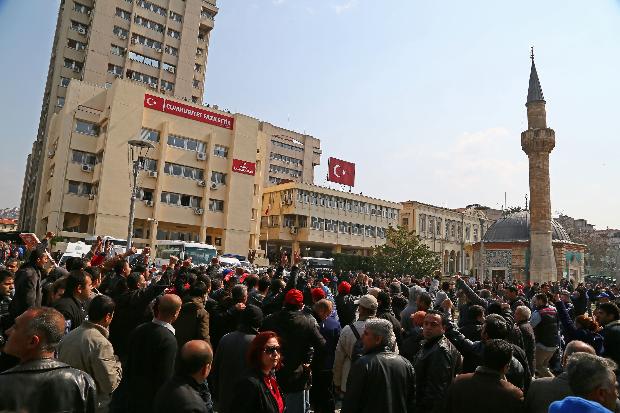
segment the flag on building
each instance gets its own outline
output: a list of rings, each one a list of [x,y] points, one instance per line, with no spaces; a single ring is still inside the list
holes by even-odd
[[[328,181],[345,185],[350,186],[354,186],[355,174],[355,164],[350,162],[343,161],[332,157],[328,158]]]

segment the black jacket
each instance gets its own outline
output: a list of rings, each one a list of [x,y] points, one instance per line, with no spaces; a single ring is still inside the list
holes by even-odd
[[[518,328],[520,329],[523,340],[523,350],[526,357],[529,370],[532,375],[535,371],[535,364],[536,342],[533,328],[528,321],[517,323]]]
[[[14,281],[15,293],[10,306],[10,314],[13,320],[29,308],[34,307],[38,307],[42,305],[42,275],[41,270],[37,267],[29,264],[25,264],[16,272]]]
[[[154,413],[168,413],[172,412],[179,413],[213,413],[213,405],[208,387],[206,383],[199,384],[192,378],[177,375],[164,384],[157,393],[154,404]]]
[[[355,302],[356,297],[350,294],[342,295],[344,294],[338,294],[335,299],[337,314],[342,328],[354,322],[356,316],[357,306]]]
[[[70,331],[80,326],[86,317],[86,312],[82,303],[72,296],[70,297],[62,297],[52,306],[63,315],[65,319],[66,330]]]
[[[366,354],[353,364],[347,380],[347,389],[342,407],[341,413],[381,412],[386,413],[411,413],[415,412],[416,388],[416,375],[413,367],[408,360],[385,348],[378,348]]]
[[[177,350],[177,343],[173,333],[165,327],[153,322],[147,322],[137,327],[130,336],[129,341],[127,362],[123,372],[127,383],[129,410],[133,413],[146,412],[150,413],[153,409],[153,402],[156,394],[160,387],[173,376],[175,359]]]
[[[604,339],[604,350],[602,356],[610,358],[620,365],[620,320],[616,320],[609,323],[605,326],[602,332]]]
[[[326,341],[320,333],[318,325],[315,320],[307,316],[301,311],[291,311],[284,309],[265,318],[262,326],[261,331],[275,331],[281,339],[283,366],[277,373],[278,382],[284,392],[295,392],[304,390],[309,384],[309,373],[305,371],[302,365],[311,362],[313,357],[320,363],[319,358],[324,357]]]
[[[94,412],[96,407],[96,392],[94,380],[86,373],[54,359],[33,360],[0,373],[0,410],[5,411],[22,411],[42,413],[73,412]]]
[[[234,386],[233,391],[232,405],[230,411],[237,413],[279,413],[277,402],[264,382],[262,372],[251,370]],[[283,394],[281,388],[279,393]]]
[[[435,413],[441,411],[442,401],[450,384],[455,376],[460,372],[462,360],[461,354],[450,342],[445,336],[440,336],[433,339],[422,342],[422,347],[416,356],[414,365],[416,374],[416,411],[421,412]]]

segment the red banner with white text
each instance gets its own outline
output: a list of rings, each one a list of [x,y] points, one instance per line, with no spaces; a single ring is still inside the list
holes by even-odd
[[[145,94],[144,103],[144,107],[155,110],[193,120],[217,126],[228,129],[233,129],[234,119],[232,116],[228,116],[209,111],[189,105],[173,101],[160,97],[148,94]]]
[[[245,161],[236,159],[233,159],[232,171],[235,172],[244,174],[249,175],[255,175],[256,164],[252,162]]]

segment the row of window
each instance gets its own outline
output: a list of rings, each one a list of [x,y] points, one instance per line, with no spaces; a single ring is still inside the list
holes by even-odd
[[[82,51],[86,49],[87,45],[88,44],[72,39],[69,38],[67,41],[67,47],[78,51]]]
[[[88,31],[89,26],[85,24],[72,20],[71,19],[70,29],[76,31],[85,36]]]
[[[156,88],[158,84],[158,78],[153,76],[148,75],[143,73],[131,70],[127,70],[127,75],[130,79],[138,81],[142,83],[144,83],[154,88]]]
[[[100,132],[100,127],[95,123],[77,119],[76,122],[75,131],[78,133],[84,134],[92,136],[98,136]]]
[[[270,184],[277,185],[282,183],[291,182],[289,181],[291,180],[282,178],[271,176],[270,175],[268,179]]]
[[[269,172],[274,173],[280,173],[288,175],[294,178],[296,178],[301,177],[302,173],[301,171],[281,166],[270,164],[269,171]]]
[[[204,169],[199,169],[188,166],[166,162],[164,166],[164,171],[166,174],[197,180],[201,181],[204,180]]]
[[[130,51],[129,54],[129,59],[155,68],[159,68],[160,66],[160,61],[156,59],[155,59]]]
[[[77,150],[72,150],[72,157],[71,159],[73,163],[90,165],[93,166],[99,163],[100,159],[96,154]]]
[[[299,147],[275,140],[272,140],[272,145],[293,151],[303,152],[304,151],[303,147]]]
[[[164,33],[164,26],[151,20],[145,18],[138,15],[135,15],[134,19],[134,23],[138,24],[142,26],[160,33]]]
[[[79,72],[81,71],[83,67],[83,63],[71,59],[65,58],[63,63],[64,67],[72,70],[75,72]]]
[[[300,159],[291,157],[277,153],[271,151],[270,155],[270,159],[272,160],[276,160],[292,164],[298,166],[299,166],[303,165],[303,161]]]
[[[74,2],[73,10],[79,13],[86,14],[90,14],[92,10],[92,8],[80,3]]]
[[[90,183],[68,180],[68,188],[67,193],[76,195],[81,196],[87,196],[92,194],[96,194],[97,186]]]
[[[202,153],[206,153],[206,143],[193,139],[175,135],[168,135],[168,145],[181,149]]]
[[[307,204],[338,209],[351,212],[361,213],[373,216],[377,216],[390,219],[396,219],[398,216],[398,210],[396,209],[374,204],[351,200],[335,196],[331,196],[305,190],[298,189],[296,192],[297,201],[302,204]],[[294,195],[293,190],[286,190],[281,193],[282,201],[293,201]]]
[[[420,214],[418,227],[421,237],[442,237],[442,227],[443,219],[441,218],[424,214]],[[446,220],[443,226],[443,235],[446,240],[453,238],[461,239],[463,236],[463,228],[460,222],[452,220]],[[472,226],[473,228],[473,241],[477,243],[479,236],[479,225],[467,223],[465,226],[465,241],[470,241],[472,237]]]
[[[132,35],[132,43],[136,44],[140,44],[157,50],[160,51],[162,50],[163,44],[160,42],[141,35],[135,33],[133,34]]]
[[[373,226],[371,225],[357,224],[349,222],[326,219],[315,217],[311,217],[310,228],[316,230],[338,233],[370,237],[385,238],[386,228]]]
[[[171,205],[181,206],[195,208],[201,208],[202,198],[200,197],[170,192],[162,192],[161,194],[160,201],[166,204]],[[214,212],[224,212],[224,201],[216,199],[209,199],[208,203],[208,207],[209,211]]]
[[[136,4],[139,6],[143,8],[151,11],[162,16],[166,16],[168,11],[164,8],[148,1],[144,0],[136,0]]]

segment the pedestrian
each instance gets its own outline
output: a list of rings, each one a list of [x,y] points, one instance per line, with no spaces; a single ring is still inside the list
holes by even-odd
[[[175,331],[175,335],[179,349],[187,342],[191,340],[203,340],[209,342],[210,338],[209,333],[209,315],[204,306],[208,291],[206,284],[201,281],[197,281],[190,287],[186,299],[181,308],[179,316],[173,324]]]
[[[585,413],[612,413],[616,408],[618,394],[616,377],[614,372],[618,366],[613,360],[586,353],[577,353],[570,358],[567,365],[569,383],[574,395],[552,403],[549,408],[549,413],[562,413],[566,412]]]
[[[352,367],[347,382],[347,389],[342,406],[341,413],[383,412],[387,413],[408,412],[415,413],[415,394],[416,386],[415,373],[411,363],[394,352],[396,339],[391,321],[376,318],[366,321],[362,338],[364,354]]]
[[[416,373],[416,411],[433,413],[441,411],[441,407],[448,387],[456,375],[461,370],[462,358],[459,352],[445,336],[447,322],[445,313],[435,310],[428,310],[425,315],[423,326],[423,338],[422,347],[416,356],[414,366]]]
[[[63,297],[54,303],[53,307],[59,311],[64,316],[66,324],[66,331],[68,332],[80,326],[86,317],[86,311],[83,304],[89,299],[92,288],[92,282],[90,276],[84,270],[78,269],[70,272],[66,280],[65,289]]]
[[[45,272],[44,268],[48,261],[48,256],[46,252],[35,249],[31,251],[28,261],[22,265],[15,275],[15,294],[11,303],[10,312],[11,317],[14,319],[28,309],[34,307],[40,307],[42,303],[42,279]]]
[[[338,293],[335,299],[336,309],[339,321],[342,328],[354,322],[357,306],[355,303],[355,297],[350,294],[351,286],[348,282],[342,280],[337,289]]]
[[[530,308],[524,305],[516,306],[514,317],[515,325],[520,329],[523,344],[522,348],[525,354],[530,374],[535,373],[535,368],[536,342],[534,330],[530,323],[531,313]]]
[[[54,358],[54,353],[64,334],[65,324],[64,317],[56,309],[41,307],[27,310],[16,318],[15,323],[8,331],[9,337],[3,351],[19,359],[19,364],[15,367],[0,373],[0,406],[4,411],[48,413],[67,412],[95,412],[96,404],[96,390],[94,381],[88,374],[59,361]]]
[[[160,388],[155,397],[153,413],[213,413],[213,404],[206,380],[211,370],[213,359],[213,352],[209,343],[204,340],[191,340],[184,344],[181,348],[176,367],[176,374]]]
[[[559,329],[559,323],[556,308],[548,304],[549,299],[546,293],[540,293],[535,295],[536,310],[533,312],[530,323],[534,329],[536,341],[536,352],[535,356],[536,362],[536,377],[552,377],[553,375],[549,368],[549,363],[553,356],[558,351],[560,342]]]
[[[120,384],[122,373],[121,363],[114,353],[112,345],[108,339],[108,328],[114,315],[115,304],[111,298],[104,295],[99,295],[91,301],[88,314],[88,320],[83,321],[81,325],[66,335],[60,343],[58,350],[58,359],[63,362],[90,375],[96,384],[97,396],[97,413],[103,413],[108,412],[111,394]]]
[[[468,413],[491,412],[522,413],[524,396],[521,390],[507,381],[505,375],[509,368],[513,353],[513,346],[505,340],[497,339],[487,340],[484,348],[482,365],[476,368],[475,372],[458,375],[447,391],[445,413]]]
[[[218,413],[235,413],[231,410],[236,382],[240,380],[248,367],[246,357],[250,344],[258,333],[263,321],[263,313],[257,306],[249,305],[242,311],[240,322],[236,330],[227,334],[222,338],[214,359],[210,382],[214,391]]]
[[[275,373],[281,364],[281,353],[280,340],[274,331],[263,331],[256,336],[251,343],[247,355],[249,369],[245,376],[234,387],[234,394],[231,411],[238,413],[284,413],[285,401],[282,395]]]
[[[11,319],[9,311],[14,289],[14,273],[4,269],[0,271],[0,346],[4,344],[5,332],[10,326],[12,320]]]
[[[129,340],[128,355],[125,373],[125,377],[127,381],[127,403],[130,413],[152,413],[154,397],[161,386],[173,376],[175,359],[177,351],[177,343],[174,335],[175,331],[172,324],[178,316],[182,303],[180,298],[173,294],[167,294],[158,298],[155,308],[155,317],[152,321],[140,325],[132,332]]]
[[[335,404],[333,378],[333,369],[336,347],[340,336],[341,330],[340,324],[335,315],[333,309],[333,303],[329,300],[324,298],[317,301],[314,305],[313,310],[319,320],[319,331],[326,341],[325,352],[325,356],[322,361],[320,359],[312,365],[312,386],[310,390],[310,397],[313,408],[316,413],[333,413],[335,410]]]
[[[570,387],[568,375],[566,369],[567,361],[573,354],[582,352],[596,355],[595,351],[593,347],[581,341],[573,340],[566,347],[563,353],[562,361],[562,365],[565,370],[560,374],[554,377],[544,377],[533,380],[528,390],[525,401],[525,411],[528,413],[547,413],[549,407],[552,402],[561,400],[568,396],[572,396],[574,394]]]
[[[620,311],[617,305],[613,303],[604,303],[599,305],[596,313],[598,321],[603,327],[602,333],[604,340],[604,349],[602,356],[612,359],[618,364],[620,364]]]

